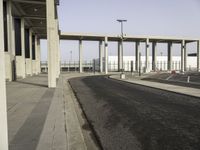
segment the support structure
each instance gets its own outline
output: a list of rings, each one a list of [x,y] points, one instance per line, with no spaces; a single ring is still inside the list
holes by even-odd
[[[152,70],[155,71],[156,71],[157,65],[156,66],[157,60],[157,44],[158,43],[154,42],[152,44]]]
[[[99,41],[99,70],[101,74],[103,71],[103,41]]]
[[[197,42],[197,71],[200,72],[200,40],[198,41]]]
[[[168,45],[168,58],[167,56],[168,64],[168,71],[171,71],[172,70],[171,66],[172,68],[172,42],[169,42]]]
[[[146,72],[150,72],[149,63],[149,40],[147,37],[146,42],[146,54],[145,67]]]
[[[135,45],[135,69],[138,73],[139,71],[139,62],[140,64],[139,59],[140,47],[140,43],[138,40]]]
[[[82,40],[79,40],[79,72],[82,73],[83,71],[82,60],[83,62],[82,57]]]
[[[55,60],[56,58],[55,51],[57,48],[55,41],[56,43],[55,29],[56,31],[55,22],[55,12],[52,10],[55,10],[55,1],[53,0],[46,0],[47,6],[47,36],[48,54],[48,86],[51,88],[55,88],[56,86],[56,70]]]
[[[108,74],[108,37],[105,37],[104,41],[105,39],[104,44],[105,44],[104,46],[104,50],[105,64],[105,74]]]
[[[185,47],[186,49],[185,44],[185,40],[182,40],[181,49],[181,72],[182,72],[186,71],[183,69],[185,69],[184,65],[185,67],[185,59],[184,61],[185,55]]]
[[[0,0],[0,40],[0,73],[1,77],[0,78],[0,121],[1,119],[0,128],[0,149],[3,150],[8,150],[8,135],[7,118],[7,112],[6,95],[5,77],[5,64],[4,47],[4,34],[3,11],[3,0]]]
[[[119,72],[122,71],[123,67],[123,56],[122,52],[123,54],[122,49],[122,41],[119,41],[118,44],[118,70]]]
[[[187,71],[187,43],[185,41],[185,45],[184,48],[185,46],[184,51],[184,71]]]
[[[6,78],[8,81],[12,81],[13,79],[13,64],[15,53],[15,44],[14,39],[15,41],[14,34],[14,22],[12,14],[12,2],[11,0],[7,0],[6,4],[7,10],[7,29],[8,41],[7,39],[8,45],[8,52],[5,52],[5,58],[6,74]]]
[[[37,60],[37,74],[41,73],[41,68],[40,70],[41,66],[40,68],[41,54],[40,41],[41,40],[37,39],[37,43],[36,47],[38,48],[36,48],[37,52],[37,56],[36,54]]]

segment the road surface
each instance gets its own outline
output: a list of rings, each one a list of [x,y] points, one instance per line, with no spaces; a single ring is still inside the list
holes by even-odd
[[[98,139],[105,150],[200,150],[200,99],[151,88],[110,79],[104,76],[97,76],[95,77],[89,77],[75,78],[70,80],[70,83],[80,103],[87,118],[95,132]]]

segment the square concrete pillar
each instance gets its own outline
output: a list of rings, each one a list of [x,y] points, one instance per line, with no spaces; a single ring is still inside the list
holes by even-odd
[[[149,63],[149,47],[150,47],[149,43],[149,39],[146,39],[146,56],[145,60],[146,58],[145,63],[145,68],[146,72],[150,72]]]
[[[101,41],[99,41],[99,66],[100,70],[99,68],[101,74],[103,71],[103,42]]]
[[[158,43],[154,42],[152,44],[152,70],[155,71],[156,71],[157,65],[156,67],[157,59],[157,44]]]
[[[140,43],[138,40],[135,44],[135,68],[138,73],[139,71],[139,62],[140,64],[139,59],[140,47]]]
[[[6,80],[8,81],[12,81],[13,79],[14,74],[13,73],[13,63],[14,65],[13,61],[15,60],[15,45],[14,28],[14,20],[12,14],[12,2],[11,0],[7,0],[6,2],[7,8],[7,31],[8,35],[7,33],[8,42],[7,40],[8,44],[8,52],[5,52],[5,60],[6,76]]]
[[[200,40],[198,41],[197,42],[197,71],[200,72]]]
[[[185,60],[184,62],[185,54],[185,47],[186,49],[185,44],[185,40],[182,40],[181,47],[181,72],[184,72],[185,70],[185,66],[184,68],[185,64]]]
[[[171,71],[172,70],[171,66],[172,68],[172,42],[169,42],[168,45],[168,58],[167,56],[168,60],[168,71]]]
[[[122,71],[123,67],[123,60],[122,47],[122,41],[119,41],[118,44],[118,70],[119,72]]]
[[[58,18],[56,18],[55,21],[55,29],[56,43],[57,49],[55,50],[56,52],[56,63],[55,61],[56,65],[56,71],[57,69],[56,73],[56,77],[59,78],[60,72],[60,55],[59,57],[60,53],[59,55],[60,51],[60,46],[59,31],[58,22]]]
[[[37,56],[36,54],[37,60],[37,74],[41,73],[41,67],[40,62],[41,64],[41,50],[40,43],[40,39],[37,39],[37,43],[36,47],[38,48],[36,48],[37,52]]]
[[[25,70],[25,39],[24,34],[25,36],[24,30],[25,32],[25,27],[24,18],[21,18],[21,56],[16,56],[16,72],[17,78],[25,78],[26,75]]]
[[[3,0],[0,0],[0,40],[0,73],[1,77],[0,78],[0,123],[0,150],[8,150],[8,134],[7,117],[7,110],[6,97],[6,93],[5,76],[5,64],[4,47],[4,26],[3,19]]]
[[[104,42],[105,46],[104,44],[104,50],[105,64],[105,74],[108,74],[108,37],[105,37]]]
[[[33,30],[29,29],[29,44],[30,42],[29,46],[30,58],[27,58],[25,59],[26,63],[26,75],[31,76],[33,75],[32,64],[32,31]]]
[[[187,43],[185,42],[184,55],[184,71],[187,71]]]
[[[51,88],[55,88],[56,86],[56,66],[55,62],[56,58],[56,52],[55,50],[57,49],[56,40],[55,29],[56,31],[55,20],[55,1],[53,0],[46,0],[47,6],[47,24],[47,36],[48,54],[48,87]]]
[[[79,72],[82,73],[83,72],[83,68],[82,63],[83,61],[82,56],[83,58],[82,49],[82,40],[79,40]]]

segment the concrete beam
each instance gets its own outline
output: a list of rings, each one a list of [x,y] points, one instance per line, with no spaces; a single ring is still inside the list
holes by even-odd
[[[48,53],[48,87],[51,88],[55,88],[56,86],[56,72],[55,59],[55,51],[57,48],[55,41],[56,41],[55,30],[56,30],[55,23],[55,4],[54,0],[46,0],[47,5],[47,35]]]
[[[13,0],[13,2],[24,3],[31,4],[35,4],[46,5],[46,4],[45,0],[44,2],[40,1],[28,0]]]
[[[168,60],[168,71],[171,71],[172,67],[171,69],[172,65],[172,43],[170,41],[168,44],[168,58],[167,56]]]
[[[122,41],[119,41],[118,44],[118,71],[120,72],[122,70],[123,66],[123,56],[122,52],[123,54],[122,49]]]
[[[82,73],[83,72],[83,68],[82,63],[83,61],[82,56],[83,58],[82,49],[82,40],[79,40],[79,72]]]
[[[200,72],[200,40],[198,41],[197,42],[197,71]]]
[[[0,0],[0,40],[0,73],[1,77],[0,78],[0,121],[1,119],[0,128],[0,149],[3,150],[8,150],[8,134],[7,117],[7,112],[6,95],[5,77],[5,66],[4,49],[4,29],[3,24],[4,26],[3,19],[3,0]]]
[[[139,71],[139,62],[140,64],[139,60],[140,46],[140,42],[136,42],[135,45],[135,68],[138,73]]]
[[[103,41],[99,41],[99,63],[100,73],[104,72],[103,71]]]
[[[157,44],[158,43],[154,42],[152,44],[152,70],[155,71],[156,71],[157,65],[156,67],[157,59]]]
[[[105,37],[104,42],[105,46],[104,44],[104,50],[105,64],[105,74],[108,74],[108,37]]]

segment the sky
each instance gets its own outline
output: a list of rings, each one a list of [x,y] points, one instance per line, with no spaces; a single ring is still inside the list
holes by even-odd
[[[144,35],[167,36],[181,37],[200,38],[200,0],[60,0],[60,4],[58,8],[59,20],[59,27],[62,32],[89,33],[119,35],[120,33],[120,24],[115,20],[120,19],[126,19],[127,21],[124,25],[124,33],[131,36]],[[61,60],[64,61],[70,61],[68,60],[77,61],[78,59],[78,41],[61,41]],[[99,57],[98,42],[93,42],[83,41],[83,58],[86,62]],[[124,56],[131,56],[135,54],[135,42],[124,42]],[[117,42],[108,42],[108,55],[117,55]],[[162,54],[167,55],[167,44],[158,44],[158,55]],[[46,41],[42,40],[42,60],[45,61],[47,57],[47,46]],[[173,56],[180,55],[180,45],[174,44],[172,51]],[[188,53],[196,52],[196,43],[192,43],[187,45]],[[143,56],[145,53],[145,48],[143,43],[141,49]]]

